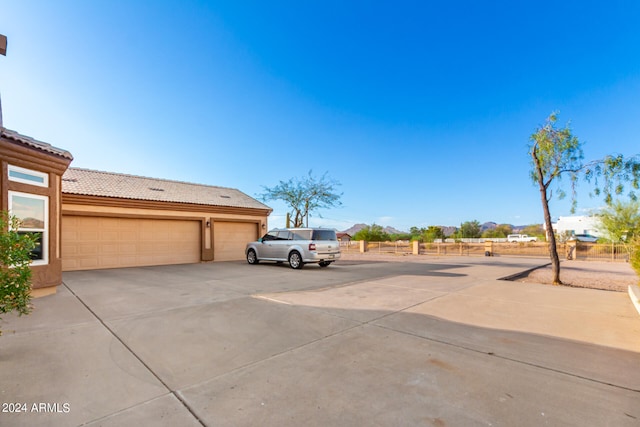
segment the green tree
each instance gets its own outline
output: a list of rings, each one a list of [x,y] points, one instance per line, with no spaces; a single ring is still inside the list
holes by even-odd
[[[411,240],[411,236],[412,237],[410,233],[391,233],[393,234],[389,234],[389,240],[392,241],[400,241]]]
[[[438,226],[429,226],[424,230],[422,234],[423,238],[423,241],[426,242],[430,243],[437,239],[444,239],[445,237],[442,228]]]
[[[510,234],[512,234],[512,226],[508,224],[501,224],[496,226],[496,228],[492,229],[487,229],[482,233],[482,237],[489,238],[506,238]]]
[[[611,204],[614,193],[618,195],[624,192],[624,183],[631,182],[630,198],[635,200],[637,195],[633,192],[639,188],[640,174],[640,162],[636,156],[626,159],[621,155],[609,156],[584,164],[582,145],[572,132],[568,125],[561,129],[556,127],[557,113],[553,112],[547,119],[546,123],[538,128],[530,137],[530,143],[528,152],[531,160],[531,178],[538,187],[542,205],[545,224],[547,230],[552,230],[552,225],[549,202],[553,195],[551,184],[558,185],[556,195],[561,198],[566,195],[561,186],[561,179],[566,176],[570,179],[572,199],[572,213],[576,209],[576,190],[578,181],[582,179],[595,184],[595,195],[603,195],[607,204]],[[556,245],[556,239],[554,233],[549,233],[548,244],[552,265],[553,283],[557,285],[562,284],[560,277],[560,263]]]
[[[497,226],[496,229],[498,231],[506,237],[513,232],[513,228],[512,225],[508,224],[501,224]]]
[[[474,221],[469,221],[462,223],[459,232],[459,237],[464,238],[477,238],[481,237],[481,224],[476,220],[472,220]]]
[[[416,240],[422,242],[423,240],[423,233],[427,230],[424,228],[419,228],[415,226],[414,226],[412,227],[411,227],[409,232],[411,236],[411,240]]]
[[[365,227],[354,234],[353,240],[359,240],[376,242],[383,241],[390,241],[390,235],[384,231],[383,227],[374,223],[373,225]]]
[[[300,178],[292,178],[287,181],[280,181],[279,184],[271,188],[262,186],[265,192],[257,197],[264,201],[275,200],[284,201],[292,211],[291,216],[293,219],[293,227],[300,227],[308,224],[308,216],[318,209],[340,206],[342,193],[338,194],[335,189],[340,183],[327,177],[326,171],[320,178],[315,178],[310,170],[307,176]]]
[[[598,216],[600,224],[599,230],[605,233],[611,241],[618,243],[619,242],[628,243],[632,241],[634,237],[640,235],[640,202],[631,200],[627,202],[623,202],[619,200],[615,200],[612,204],[606,207]]]
[[[546,240],[546,233],[542,225],[538,224],[527,225],[522,231],[522,234],[526,234],[529,236],[534,236],[538,237],[539,240]]]
[[[31,282],[31,271],[30,267],[31,257],[31,251],[36,247],[35,238],[28,234],[18,234],[20,222],[17,218],[11,217],[5,212],[0,212],[0,314],[17,311],[19,315],[28,314],[31,310],[30,302]]]

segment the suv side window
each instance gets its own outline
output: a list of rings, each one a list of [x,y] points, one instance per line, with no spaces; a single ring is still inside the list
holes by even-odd
[[[313,233],[312,240],[336,241],[337,237],[335,231],[331,230],[313,230]]]
[[[269,241],[276,240],[278,239],[277,235],[277,231],[270,231],[270,232],[264,235],[262,239],[264,241]]]
[[[293,236],[293,240],[311,240],[311,230],[296,230],[292,232]]]
[[[277,240],[290,240],[291,238],[291,232],[287,230],[282,230],[284,231],[278,231],[277,234]]]

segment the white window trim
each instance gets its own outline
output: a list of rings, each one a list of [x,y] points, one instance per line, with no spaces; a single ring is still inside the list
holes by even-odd
[[[8,165],[8,180],[27,184],[42,187],[49,187],[48,178],[49,178],[48,174],[41,172],[12,165]],[[44,179],[42,183],[21,178],[13,176],[11,176],[11,171],[15,171],[21,173]]]
[[[49,197],[27,193],[12,191],[8,191],[9,205],[9,209],[10,215],[12,215],[13,195],[17,196],[42,200],[44,201],[44,229],[30,228],[26,228],[22,227],[18,229],[19,231],[34,232],[43,232],[42,245],[42,260],[32,260],[31,265],[33,266],[44,265],[48,265],[48,251],[49,229]]]

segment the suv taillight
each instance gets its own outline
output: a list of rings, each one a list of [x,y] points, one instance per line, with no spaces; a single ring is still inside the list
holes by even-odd
[[[310,243],[308,249],[311,251],[315,251],[316,249],[316,244],[312,243]]]

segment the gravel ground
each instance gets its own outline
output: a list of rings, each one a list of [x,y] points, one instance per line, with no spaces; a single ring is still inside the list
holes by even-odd
[[[614,291],[627,292],[629,285],[638,284],[640,280],[629,264],[624,262],[578,261],[562,261],[560,277],[565,286],[579,287]],[[369,261],[374,262],[429,262],[429,257],[407,255],[377,254],[369,253],[365,254],[343,252],[342,263]],[[515,279],[514,282],[552,284],[552,273],[550,265],[532,271]]]
[[[628,292],[628,285],[638,284],[640,279],[628,263],[624,262],[573,261],[561,261],[560,280],[567,286],[590,288],[623,292]],[[529,283],[533,283],[552,284],[552,269],[550,265],[545,267],[537,269],[524,276],[519,277],[514,281]]]

